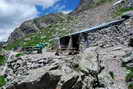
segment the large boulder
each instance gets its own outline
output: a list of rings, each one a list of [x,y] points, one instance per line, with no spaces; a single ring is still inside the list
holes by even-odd
[[[128,0],[128,7],[133,7],[133,0]]]
[[[20,83],[21,84],[17,84],[7,88],[8,89],[15,89],[13,88],[18,89],[55,89],[56,88],[58,83],[60,79],[60,76],[58,75],[54,75],[47,73],[46,73],[39,78],[37,79],[39,80],[35,80],[30,82],[25,81]],[[38,77],[36,76],[31,76],[34,77]]]
[[[82,58],[79,64],[80,68],[84,70],[85,71],[93,70],[94,71],[98,71],[98,66],[99,68],[98,63],[98,59],[97,58],[98,54],[95,52],[97,51],[97,47],[92,47],[88,49],[87,49],[82,53],[82,57],[80,58]]]
[[[123,56],[122,61],[122,65],[126,67],[130,67],[133,68],[133,52],[131,52],[127,53],[127,54]]]

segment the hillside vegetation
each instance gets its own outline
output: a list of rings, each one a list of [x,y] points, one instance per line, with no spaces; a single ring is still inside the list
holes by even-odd
[[[113,13],[113,17],[116,17],[122,15],[124,12],[131,11],[133,10],[132,6],[131,8],[120,8],[115,12]]]
[[[84,21],[80,21],[82,20],[81,18],[74,15],[64,15],[58,14],[60,15],[50,16],[45,16],[35,19],[32,21],[30,22],[34,22],[34,24],[25,23],[21,25],[20,29],[17,29],[15,33],[14,32],[14,37],[12,36],[10,36],[9,40],[15,40],[11,42],[9,41],[7,46],[6,49],[10,50],[10,49],[19,47],[34,46],[39,43],[40,43],[44,42],[49,44],[49,48],[50,47],[53,45],[54,41],[55,38],[60,37],[73,32],[77,30],[73,30],[77,28],[78,31],[78,29],[82,30],[80,28],[83,23],[88,23]],[[88,4],[83,5],[81,8],[83,10],[90,8],[96,8],[101,5],[101,6],[105,3],[110,3],[112,6],[112,2],[114,2],[114,0],[96,0],[94,1],[89,1],[92,2],[92,3],[88,5]],[[133,10],[133,8],[119,8],[117,11],[113,12],[112,17],[116,17],[122,15],[122,13],[126,12],[127,11]],[[42,26],[40,24],[42,23],[42,24],[44,23],[47,25]],[[26,30],[30,33],[28,34],[24,32]],[[88,24],[92,24],[90,22],[94,23],[92,22],[94,21],[89,21]],[[21,35],[22,31],[25,35],[23,36]],[[33,30],[37,28],[40,30]],[[86,19],[86,17],[83,17],[83,19]],[[101,13],[101,11],[98,12]],[[79,23],[83,22],[82,23],[82,24]],[[100,15],[99,17],[101,18]],[[33,26],[35,25],[36,27]],[[96,17],[98,17],[97,15]],[[91,17],[90,19],[92,19]],[[24,25],[26,24],[26,26]],[[30,31],[31,29],[31,33]],[[79,26],[76,26],[77,25]]]
[[[53,24],[49,24],[46,28],[41,28],[40,31],[39,31],[35,33],[30,34],[20,39],[17,39],[15,42],[11,43],[8,44],[6,49],[9,49],[19,47],[34,46],[39,43],[48,43],[49,48],[52,44],[53,46],[54,39],[60,37],[64,36],[72,32],[72,29],[70,28],[72,24],[76,23],[74,22],[78,22],[77,21],[76,17],[69,16],[65,16],[65,18],[64,16],[60,22],[60,19],[57,23]]]

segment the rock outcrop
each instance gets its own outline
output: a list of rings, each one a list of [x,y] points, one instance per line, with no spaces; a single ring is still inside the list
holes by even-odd
[[[133,7],[133,0],[128,0],[128,7]]]
[[[63,14],[51,14],[49,15],[40,17],[32,20],[26,21],[21,25],[20,26],[20,27],[15,29],[15,31],[13,31],[9,37],[8,42],[9,43],[16,41],[18,39],[20,39],[28,35],[29,34],[35,33],[43,29],[43,28],[47,28],[49,25],[57,23],[58,21],[65,20],[61,17],[63,17]]]
[[[131,52],[132,52],[132,48],[120,45],[116,46],[107,48],[102,48],[97,46],[88,48],[83,52],[77,55],[73,56],[62,56],[55,56],[54,53],[46,52],[43,55],[39,54],[35,54],[27,55],[16,58],[12,57],[16,60],[12,60],[8,62],[8,68],[6,72],[7,78],[8,81],[6,86],[4,86],[8,88],[7,89],[54,89],[120,89],[127,89],[127,86],[125,80],[126,73],[126,69],[122,66],[123,61],[124,56]]]
[[[75,9],[76,10],[71,13],[73,15],[77,15],[83,11],[84,11],[90,8],[95,2],[94,0],[80,0],[80,2],[79,6]]]

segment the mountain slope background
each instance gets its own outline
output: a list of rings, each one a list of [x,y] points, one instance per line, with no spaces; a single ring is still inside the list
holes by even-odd
[[[8,40],[8,44],[7,49],[15,48],[21,46],[23,47],[28,46],[33,46],[40,42],[46,42],[50,44],[52,43],[50,42],[48,42],[48,40],[65,35],[70,33],[88,28],[96,25],[105,22],[112,20],[113,15],[115,14],[114,9],[115,11],[117,7],[123,9],[124,5],[128,3],[127,2],[127,1],[123,4],[122,5],[114,6],[116,8],[113,8],[113,3],[117,2],[115,1],[117,0],[81,0],[80,3],[80,5],[71,13],[67,15],[65,15],[61,13],[56,14],[52,14],[45,16],[40,17],[35,19],[24,22],[20,27],[15,29],[14,32],[12,32]],[[120,10],[119,16],[120,15],[122,10],[118,9]],[[45,37],[49,34],[48,38]],[[42,33],[44,34],[39,34]],[[131,7],[130,9],[132,9]]]

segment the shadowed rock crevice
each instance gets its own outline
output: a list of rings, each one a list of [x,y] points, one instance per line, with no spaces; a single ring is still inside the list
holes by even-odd
[[[80,76],[76,76],[67,81],[63,84],[61,89],[75,89],[75,85],[79,77]]]

